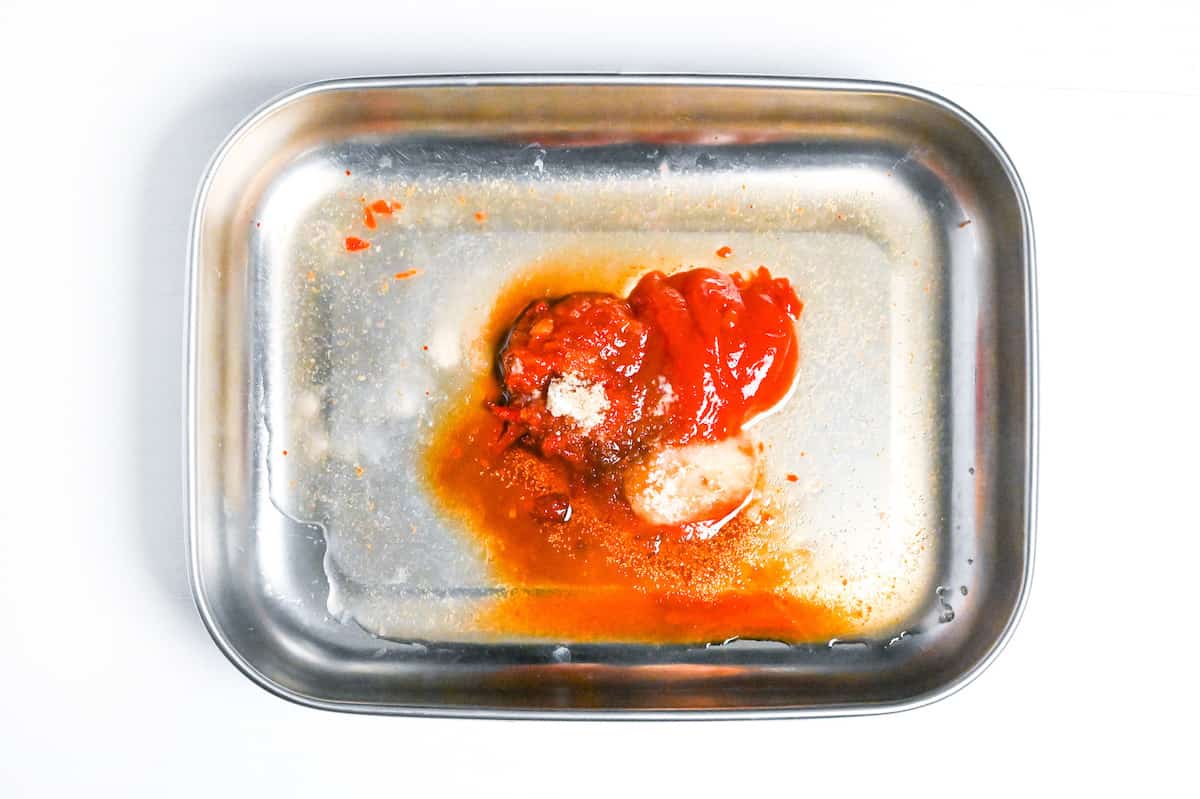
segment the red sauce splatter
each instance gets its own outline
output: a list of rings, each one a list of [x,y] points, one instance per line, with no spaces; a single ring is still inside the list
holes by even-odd
[[[728,246],[723,246],[716,251],[716,255],[721,258],[728,258],[732,253],[732,249]]]
[[[395,273],[393,277],[397,280],[402,280],[410,278],[420,274],[420,270],[416,269],[410,269],[404,271]]]
[[[345,239],[344,245],[346,250],[351,252],[364,250],[370,247],[370,242],[356,237],[350,236]]]
[[[368,207],[375,213],[385,215],[389,215],[392,213],[392,209],[386,200],[377,200]]]
[[[484,222],[487,218],[487,214],[483,211],[479,211],[474,214],[475,220],[480,223]]]
[[[790,482],[794,482],[792,483],[798,482],[799,478],[797,474],[791,473],[786,474],[786,479]]]
[[[348,176],[352,175],[351,174],[351,170],[347,169],[345,171],[345,175]]]
[[[390,206],[392,211],[398,211],[403,209],[403,203],[396,201],[391,201]]]
[[[370,229],[374,229],[378,226],[374,216],[371,207],[365,207],[363,210],[363,220],[366,227]]]
[[[288,455],[288,451],[286,449],[282,450],[282,456],[286,456]]]

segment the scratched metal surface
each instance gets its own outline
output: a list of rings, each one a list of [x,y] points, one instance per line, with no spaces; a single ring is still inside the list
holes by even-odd
[[[982,130],[934,98],[894,87],[830,82],[719,80],[700,88],[685,79],[503,79],[465,82],[430,79],[328,83],[274,102],[227,143],[200,193],[194,232],[190,426],[193,579],[202,613],[224,651],[255,679],[282,694],[332,708],[461,713],[704,710],[808,713],[893,708],[948,690],[988,660],[1011,628],[1025,590],[1031,549],[1033,456],[1032,243],[1027,208],[1011,167]],[[422,481],[420,455],[431,429],[488,361],[475,336],[504,282],[541,262],[574,260],[654,268],[767,266],[791,279],[803,300],[801,377],[791,401],[758,428],[785,522],[785,545],[809,553],[794,592],[865,611],[850,640],[799,645],[755,641],[663,647],[492,639],[471,625],[476,611],[502,588],[470,534],[437,511]],[[363,197],[400,200],[405,207],[368,231],[361,222]],[[348,234],[371,240],[365,252],[346,252]]]

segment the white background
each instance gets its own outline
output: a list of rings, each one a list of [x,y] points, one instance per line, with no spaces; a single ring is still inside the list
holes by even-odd
[[[591,2],[574,11],[565,2],[470,4],[455,2],[219,3],[121,3],[0,5],[0,282],[0,795],[225,795],[304,796],[508,794],[804,795],[810,792],[964,796],[1107,787],[1189,793],[1195,752],[1197,558],[1200,533],[1198,403],[1200,172],[1200,19],[1191,3],[985,4],[894,1],[881,4]],[[835,720],[656,724],[505,722],[353,717],[294,707],[254,686],[223,659],[201,626],[185,580],[181,472],[181,351],[185,242],[192,193],[207,159],[227,131],[260,102],[295,84],[332,76],[492,70],[696,71],[871,78],[911,83],[946,95],[979,117],[1005,145],[1024,178],[1035,217],[1040,278],[1042,467],[1037,573],[1025,618],[1007,650],[978,681],[943,703],[895,716]]]

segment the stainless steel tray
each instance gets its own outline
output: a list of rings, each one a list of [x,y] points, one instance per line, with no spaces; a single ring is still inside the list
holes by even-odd
[[[302,87],[265,105],[232,133],[214,158],[196,197],[190,255],[188,398],[190,569],[197,606],[218,647],[250,678],[280,696],[321,708],[383,713],[574,716],[821,715],[891,711],[921,705],[951,693],[981,672],[1010,636],[1026,595],[1031,572],[1035,478],[1034,242],[1027,202],[1013,166],[987,130],[954,105],[917,89],[887,84],[819,80],[656,76],[471,76],[346,80]],[[481,639],[459,623],[472,606],[499,589],[469,539],[436,512],[417,481],[415,448],[437,414],[455,401],[471,356],[464,339],[503,280],[538,258],[627,258],[646,264],[699,263],[727,243],[738,254],[732,268],[766,264],[791,278],[805,301],[801,382],[788,412],[769,424],[784,467],[798,472],[794,540],[813,555],[812,588],[871,609],[851,639],[799,644],[735,640],[668,646]],[[371,232],[372,249],[347,259],[343,237],[361,232],[361,198],[400,198],[403,218]],[[421,269],[419,280],[392,281],[391,274]]]

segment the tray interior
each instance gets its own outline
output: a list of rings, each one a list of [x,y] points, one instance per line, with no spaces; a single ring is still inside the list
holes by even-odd
[[[385,711],[732,710],[827,712],[895,707],[941,693],[968,676],[995,651],[1019,608],[1028,572],[1032,464],[1031,239],[1024,202],[1008,163],[974,124],[938,101],[894,87],[784,81],[487,83],[430,80],[338,82],[300,91],[262,111],[226,145],[200,197],[193,250],[192,427],[192,566],[200,608],[222,648],[252,677],[284,695],[323,706]],[[802,475],[789,496],[792,542],[813,556],[805,586],[822,596],[871,608],[852,637],[797,645],[746,640],[667,646],[486,639],[463,621],[500,588],[471,539],[438,511],[422,487],[418,454],[434,422],[459,399],[481,356],[472,340],[498,290],[522,270],[546,262],[672,267],[681,263],[747,269],[762,263],[791,278],[803,298],[801,382],[786,411],[764,423],[773,469]],[[405,211],[369,233],[361,227],[362,198],[400,198]],[[342,245],[346,235],[370,237],[372,249],[352,256]],[[734,258],[715,264],[720,246],[731,246]],[[400,282],[390,276],[412,269],[420,276]]]

